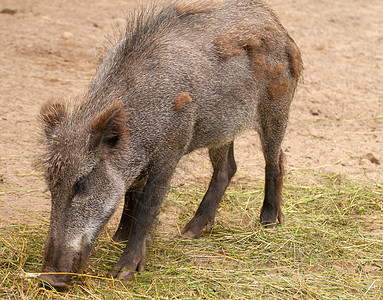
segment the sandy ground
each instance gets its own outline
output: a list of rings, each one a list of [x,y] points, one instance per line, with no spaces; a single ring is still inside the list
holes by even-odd
[[[283,147],[287,156],[287,171],[298,173],[314,169],[334,172],[346,175],[352,179],[382,183],[383,139],[383,0],[341,0],[335,1],[315,0],[269,0],[270,4],[280,17],[283,24],[289,30],[301,49],[305,66],[304,81],[300,86],[291,109],[291,119]],[[50,0],[0,0],[0,10],[11,9],[0,15],[0,227],[10,222],[33,223],[49,220],[50,201],[41,175],[32,169],[32,161],[37,149],[37,117],[40,105],[52,97],[69,97],[82,93],[95,73],[99,61],[97,57],[106,41],[106,35],[116,36],[118,26],[123,27],[126,10],[137,6],[137,1],[99,0],[70,0],[66,1]],[[235,151],[239,168],[236,176],[253,180],[263,177],[263,159],[256,133],[249,133],[237,140]],[[186,158],[181,162],[176,181],[208,181],[210,167],[204,151]]]

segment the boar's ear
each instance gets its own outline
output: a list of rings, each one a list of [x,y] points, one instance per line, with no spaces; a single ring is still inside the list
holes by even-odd
[[[49,100],[41,106],[39,118],[43,126],[46,135],[48,135],[56,125],[60,123],[67,115],[67,110],[66,105],[62,102],[53,100]]]
[[[126,120],[126,112],[123,105],[121,101],[113,103],[110,107],[107,108],[92,120],[91,125],[91,135],[90,144],[93,149],[99,146],[106,146],[110,149],[123,148],[127,141],[128,135],[128,130]]]

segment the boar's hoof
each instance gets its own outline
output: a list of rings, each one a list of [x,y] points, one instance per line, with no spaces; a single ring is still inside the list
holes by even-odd
[[[136,271],[141,272],[143,272],[145,264],[144,262],[139,262],[135,267],[131,266],[127,266],[121,267],[115,266],[114,270],[111,273],[114,278],[119,279],[129,279],[133,278]]]
[[[112,276],[117,279],[130,279],[135,276],[134,275],[136,271],[141,272],[145,271],[144,270],[145,264],[145,252],[141,255],[136,257],[133,261],[129,263],[124,263],[123,259],[121,260],[115,265],[114,269],[111,273]]]
[[[70,279],[63,278],[64,276],[69,277],[65,275],[48,274],[44,274],[44,273],[38,276],[44,283],[41,285],[47,288],[54,287],[56,290],[61,291],[62,291],[68,288]],[[49,284],[49,286],[45,285],[44,282]]]
[[[261,221],[261,224],[262,224],[264,228],[268,229],[272,229],[276,227],[276,223],[274,221],[274,223],[266,221],[262,221],[264,222]]]
[[[186,229],[182,230],[181,235],[182,233],[182,237],[191,238],[199,238],[200,236],[200,231],[196,231],[196,232],[192,230],[184,230]]]
[[[112,273],[112,275],[114,278],[122,280],[122,279],[127,280],[132,279],[134,277],[135,271],[121,270],[114,270]]]
[[[261,213],[260,222],[264,227],[265,228],[270,229],[275,228],[277,223],[282,224],[282,213],[280,209],[278,209],[275,213],[275,210],[270,210],[262,209]]]
[[[204,227],[206,226],[206,230],[208,233],[211,229],[214,222],[214,216],[213,218],[209,217],[199,218],[201,217],[193,217],[191,221],[187,224],[181,232],[181,233],[183,237],[194,238],[199,238]]]

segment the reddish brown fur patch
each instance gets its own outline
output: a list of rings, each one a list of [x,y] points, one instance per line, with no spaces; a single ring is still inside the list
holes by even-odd
[[[220,35],[222,36],[218,36],[215,40],[215,47],[219,52],[221,59],[227,60],[235,56],[245,55],[246,54],[246,50],[238,45],[238,41],[237,41],[230,35]]]
[[[254,75],[259,79],[265,78],[267,80],[269,76],[269,70],[266,53],[275,50],[277,43],[275,39],[281,35],[281,33],[279,29],[271,24],[261,30],[244,24],[239,24],[236,28],[229,30],[226,34],[218,36],[217,37],[214,42],[216,48],[220,55],[221,59],[227,60],[235,56],[244,55],[248,55]]]
[[[287,63],[283,63],[269,68],[269,80],[268,89],[271,99],[276,99],[283,96],[284,95],[289,92],[290,86],[290,81],[287,72]]]
[[[225,34],[217,36],[214,41],[215,48],[219,52],[221,59],[227,60],[233,57],[242,55],[246,55],[247,52],[252,51],[260,46],[261,42],[258,32],[255,30],[250,28],[245,24],[240,24],[235,28],[228,31]]]
[[[183,108],[186,104],[191,102],[193,100],[187,92],[181,92],[176,98],[174,102],[174,108],[175,110],[179,110]]]
[[[174,8],[177,12],[179,14],[183,16],[185,15],[202,13],[207,12],[209,12],[223,7],[223,3],[221,3],[217,1],[212,0],[198,1],[193,0],[191,1],[184,1],[176,3],[175,2]]]
[[[283,29],[271,23],[261,29],[254,28],[245,24],[241,24],[222,35],[217,36],[214,42],[216,48],[219,53],[221,59],[226,60],[239,55],[248,55],[252,70],[256,78],[261,79],[265,79],[268,84],[268,91],[270,96],[273,100],[281,97],[287,93],[291,87],[287,67],[287,63],[272,65],[267,59],[267,53],[277,51],[280,38],[284,34]],[[289,59],[289,66],[292,76],[299,76],[302,66],[299,51],[293,42],[290,40],[285,50]],[[283,51],[281,48],[279,51]]]
[[[252,70],[254,74],[258,79],[267,78],[268,74],[268,70],[266,57],[264,53],[262,52],[256,53],[258,52],[253,52],[249,54],[251,60],[251,64]]]
[[[275,26],[271,24],[265,27],[261,30],[245,24],[240,24],[236,27],[226,32],[225,34],[217,36],[214,41],[215,49],[219,52],[221,59],[229,59],[235,56],[249,54],[253,56],[255,52],[262,53],[274,50],[277,44],[277,38],[281,36],[281,31]]]
[[[61,101],[59,99],[59,101],[51,99],[52,100],[50,100],[43,104],[40,110],[40,119],[43,123],[45,127],[45,131],[46,130],[53,127],[59,123],[66,117],[67,113],[66,105]]]
[[[289,39],[286,45],[286,53],[288,57],[290,65],[290,71],[295,80],[299,79],[303,70],[303,62],[301,56],[301,54],[298,48],[294,42],[290,39]]]
[[[266,22],[269,24],[263,28],[267,33],[268,35],[272,35],[273,36],[278,37],[282,36],[282,29],[279,27],[269,22]]]

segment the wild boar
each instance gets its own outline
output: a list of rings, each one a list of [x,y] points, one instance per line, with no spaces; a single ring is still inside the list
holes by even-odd
[[[281,145],[288,121],[289,110],[302,70],[302,61],[298,47],[270,8],[260,0],[229,0],[225,1],[176,1],[160,9],[145,9],[128,20],[126,34],[112,49],[102,63],[85,96],[76,102],[50,101],[42,106],[40,118],[43,124],[46,149],[41,161],[45,171],[46,180],[52,196],[51,222],[45,248],[42,279],[59,288],[68,286],[73,273],[78,272],[84,267],[95,239],[116,209],[121,198],[125,195],[125,203],[120,223],[113,239],[126,242],[125,249],[112,274],[118,278],[127,278],[144,269],[146,238],[165,196],[173,173],[182,156],[199,148],[207,147],[214,171],[208,190],[195,215],[182,231],[185,236],[198,237],[203,229],[210,230],[220,201],[236,169],[233,151],[233,140],[245,131],[254,129],[259,133],[265,160],[265,193],[259,221],[266,227],[274,227],[281,218],[281,192],[283,176],[283,157]]]

